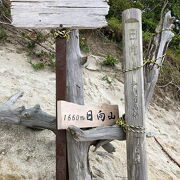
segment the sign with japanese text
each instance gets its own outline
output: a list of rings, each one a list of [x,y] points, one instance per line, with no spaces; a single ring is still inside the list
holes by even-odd
[[[72,103],[71,103],[64,101],[58,101],[58,111],[57,115],[58,121],[58,129],[66,129],[70,126],[72,125],[76,126],[80,128],[94,127],[111,125],[115,124],[115,123],[119,118],[119,114],[118,105],[109,105],[105,104],[99,105],[79,105]]]

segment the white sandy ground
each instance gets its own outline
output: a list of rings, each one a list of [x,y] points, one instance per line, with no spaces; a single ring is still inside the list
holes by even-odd
[[[41,131],[33,131],[24,127],[0,124],[0,180],[20,180],[24,179],[31,180],[51,180],[55,179],[55,137],[53,133],[47,130]],[[55,74],[47,69],[39,71],[34,71],[29,63],[30,59],[25,53],[19,53],[20,51],[13,46],[8,44],[0,47],[0,104],[13,94],[20,92],[25,92],[24,96],[17,102],[17,106],[24,105],[27,107],[31,107],[39,103],[43,110],[55,115]],[[89,56],[87,69],[84,71],[85,99],[86,104],[106,103],[119,105],[120,114],[124,114],[124,105],[123,84],[121,78],[121,74],[117,73],[120,67],[113,68],[102,68],[99,64],[100,58]],[[148,132],[153,132],[158,140],[169,153],[175,159],[180,163],[180,144],[179,140],[180,134],[180,123],[179,112],[170,109],[167,111],[155,105],[149,108],[149,112],[147,113],[146,124]],[[91,148],[90,155],[90,159],[91,169],[95,180],[123,180],[127,179],[126,166],[126,147],[125,142],[114,141],[113,144],[116,148],[116,152],[110,155],[101,148],[96,152],[92,152],[93,148]],[[168,157],[152,137],[147,140],[148,172],[149,180],[180,180],[180,168],[173,162]],[[112,80],[111,85],[101,79],[106,75]]]

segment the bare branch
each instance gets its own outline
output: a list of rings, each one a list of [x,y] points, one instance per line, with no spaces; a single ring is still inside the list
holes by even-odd
[[[14,26],[12,24],[5,22],[0,21],[0,24]]]
[[[9,98],[9,100],[0,106],[0,123],[6,123],[20,125],[31,128],[44,129],[48,129],[54,131],[56,130],[56,118],[53,116],[41,110],[40,105],[35,105],[34,107],[27,109],[26,110],[24,106],[14,109],[13,109],[12,105],[17,101],[17,99],[23,96],[23,93],[18,93]]]
[[[120,126],[114,125],[112,126],[107,126],[99,127],[87,130],[82,130],[79,128],[74,126],[70,126],[69,129],[72,135],[76,141],[88,141],[105,140],[112,140],[116,139],[121,140],[125,140],[126,138],[126,136],[124,132]]]
[[[180,169],[180,164],[175,158],[170,155],[168,151],[167,151],[156,137],[154,137],[155,140],[161,148],[164,153],[168,156],[171,161],[173,161]]]
[[[164,4],[162,8],[160,17],[160,21],[158,25],[159,26],[157,26],[155,31],[157,32],[155,33],[159,33],[162,29],[163,21],[164,17],[165,9],[168,4],[168,0],[165,0]]]
[[[18,92],[20,93],[17,93],[11,96],[3,105],[6,106],[10,106],[16,103],[17,100],[22,97],[24,93],[22,92]]]
[[[100,142],[99,140],[95,146],[94,152],[98,150],[97,149],[101,147],[102,145],[102,148],[108,152],[108,153],[112,153],[115,152],[115,148],[111,143],[110,144],[111,140],[101,140]]]
[[[151,59],[155,60],[156,58],[156,64],[151,63],[146,65],[144,68],[144,72],[145,98],[145,102],[146,110],[148,106],[154,92],[154,89],[157,82],[160,70],[160,66],[161,66],[164,60],[165,53],[167,49],[170,42],[174,36],[174,33],[171,31],[173,26],[173,21],[174,23],[175,19],[174,17],[171,17],[171,11],[167,12],[163,20],[163,23],[160,22],[156,30],[158,32],[153,38],[149,47],[147,59]]]

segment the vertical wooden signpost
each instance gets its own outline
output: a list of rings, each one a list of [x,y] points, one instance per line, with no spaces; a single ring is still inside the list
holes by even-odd
[[[142,64],[143,66],[143,60],[142,37],[142,26],[141,11],[137,9],[128,9],[123,12],[123,16],[124,38],[124,69],[128,72],[125,72],[125,120],[128,125],[132,125],[138,127],[144,128],[145,124],[145,114],[144,91],[144,86],[143,69]],[[128,180],[147,180],[146,154],[145,137],[145,132],[139,132],[137,128],[137,132],[127,131],[126,133],[127,155]]]

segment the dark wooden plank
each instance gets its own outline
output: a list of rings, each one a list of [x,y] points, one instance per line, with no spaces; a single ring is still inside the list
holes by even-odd
[[[57,39],[56,37],[56,111],[57,109],[57,101],[60,100],[66,100],[66,38],[62,38],[58,37]],[[67,153],[67,145],[66,134],[66,130],[57,130],[56,137],[56,180],[68,180],[68,172]],[[56,113],[56,118],[57,116],[57,111]]]

